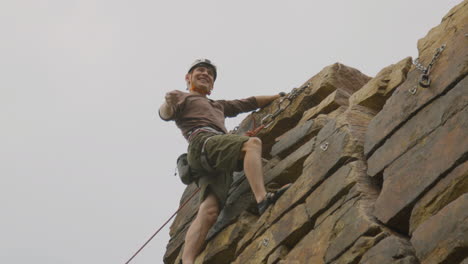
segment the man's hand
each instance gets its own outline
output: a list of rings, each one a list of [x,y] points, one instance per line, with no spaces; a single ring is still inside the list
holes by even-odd
[[[257,103],[260,109],[268,105],[273,101],[276,99],[286,95],[284,92],[280,92],[282,93],[276,95],[270,96],[255,96]]]
[[[176,105],[178,98],[178,96],[176,92],[175,91],[171,91],[167,93],[166,92],[165,98],[166,104],[167,104],[172,107],[174,107]]]
[[[174,115],[175,114],[175,110],[174,110],[178,100],[178,95],[176,91],[171,91],[165,94],[165,101],[161,106],[159,110],[160,117],[166,120],[170,120]]]

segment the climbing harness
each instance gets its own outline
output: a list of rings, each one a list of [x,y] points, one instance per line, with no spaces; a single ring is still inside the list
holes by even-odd
[[[200,127],[195,129],[194,129],[189,132],[188,133],[188,142],[190,142],[195,136],[196,135],[202,132],[207,132],[214,133],[219,135],[224,133],[217,130],[211,127]]]
[[[203,169],[210,173],[215,172],[215,170],[208,161],[208,159],[207,154],[205,149],[206,149],[207,142],[211,139],[212,139],[212,136],[211,136],[204,140],[201,150],[201,153],[200,162]],[[201,132],[208,132],[212,133],[216,135],[221,135],[226,133],[217,130],[210,127],[201,127],[189,132],[188,142],[189,141],[190,142],[195,136],[196,135]]]
[[[177,162],[177,166],[174,175],[179,175],[179,177],[184,184],[188,185],[195,181],[196,179],[195,173],[193,172],[188,163],[188,153],[183,153],[178,157]],[[201,159],[200,159],[202,167],[208,172],[213,172],[215,171],[209,163],[207,157],[205,149],[207,143],[211,137],[208,137],[203,143],[201,151]],[[202,132],[208,132],[213,133],[217,135],[224,134],[224,133],[214,129],[210,127],[201,127],[194,129],[188,133],[188,143],[198,134]]]
[[[427,88],[430,86],[431,82],[430,76],[430,72],[432,68],[440,56],[443,51],[446,47],[446,44],[443,44],[442,46],[436,49],[431,61],[430,62],[426,68],[419,60],[419,58],[416,58],[413,62],[413,63],[418,70],[421,71],[421,74],[418,81],[418,85],[423,88]],[[415,86],[408,91],[412,94],[415,94],[417,90],[417,86]]]
[[[215,170],[211,165],[208,160],[208,158],[206,150],[205,150],[207,142],[211,139],[212,139],[212,136],[210,136],[204,141],[202,146],[201,153],[200,162],[204,170],[211,173],[216,171]]]

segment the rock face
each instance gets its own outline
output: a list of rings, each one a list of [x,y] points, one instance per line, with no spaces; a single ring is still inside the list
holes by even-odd
[[[369,264],[468,263],[468,78],[468,0],[465,0],[449,12],[437,26],[418,42],[419,60],[426,67],[432,59],[438,47],[445,47],[436,60],[429,75],[431,82],[427,89],[419,85],[421,71],[412,65],[412,58],[406,58],[381,70],[373,79],[353,68],[337,63],[327,67],[294,90],[286,97],[247,117],[235,133],[242,134],[263,124],[268,125],[257,134],[264,144],[264,171],[266,184],[270,187],[292,182],[291,188],[261,216],[254,215],[255,201],[243,173],[236,173],[226,206],[221,212],[217,222],[208,234],[206,246],[195,263],[312,264]],[[179,213],[172,225],[164,263],[168,264],[179,263],[186,231],[195,216],[199,205],[198,199],[193,199]],[[188,186],[181,200],[181,204],[196,190],[196,186]]]

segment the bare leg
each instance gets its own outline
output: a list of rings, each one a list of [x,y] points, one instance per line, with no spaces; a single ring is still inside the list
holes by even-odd
[[[213,226],[217,219],[219,212],[219,205],[216,197],[213,193],[209,193],[205,200],[200,204],[199,210],[195,219],[190,226],[187,232],[185,239],[185,243],[183,252],[182,257],[183,264],[193,264],[196,258],[200,252],[205,240],[207,234],[210,228]]]
[[[260,139],[255,137],[253,137],[246,141],[243,146],[242,149],[244,156],[244,171],[256,200],[258,204],[264,199],[266,195],[266,191],[264,183],[262,161],[261,157],[262,151],[262,143]]]

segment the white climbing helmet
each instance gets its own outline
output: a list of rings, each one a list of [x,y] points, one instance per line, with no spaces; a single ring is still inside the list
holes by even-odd
[[[199,58],[201,59],[196,59],[190,66],[188,73],[191,73],[193,69],[199,66],[206,66],[212,68],[214,71],[214,80],[216,80],[217,74],[217,68],[211,61],[211,60],[203,58]]]

